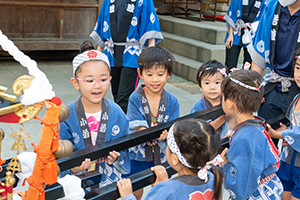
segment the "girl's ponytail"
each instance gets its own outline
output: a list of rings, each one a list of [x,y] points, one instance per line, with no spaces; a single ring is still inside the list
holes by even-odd
[[[223,173],[220,168],[211,164],[210,167],[211,165],[211,170],[214,175],[214,200],[221,200],[222,198],[222,191],[223,177]]]

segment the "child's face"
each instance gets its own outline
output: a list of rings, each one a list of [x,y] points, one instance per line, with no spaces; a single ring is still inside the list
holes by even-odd
[[[202,77],[201,81],[201,85],[200,89],[203,93],[203,94],[211,103],[215,101],[220,101],[221,91],[221,82],[222,82],[224,78],[222,74],[220,72],[216,72],[215,74],[211,76],[207,75]]]
[[[296,83],[299,88],[300,86],[300,59],[296,59],[296,62],[294,68],[294,78]]]
[[[170,76],[168,73],[167,69],[163,66],[153,66],[152,68],[145,70],[141,71],[143,72],[141,74],[138,68],[138,72],[140,76],[140,78],[144,80],[145,88],[145,89],[148,93],[157,94],[161,94],[162,90]]]
[[[80,90],[82,96],[82,100],[85,105],[90,104],[100,104],[102,101],[107,92],[109,87],[110,77],[110,73],[109,69],[107,65],[100,61],[86,61],[81,67],[81,71],[77,74],[77,78],[82,80],[84,81],[77,80],[73,77],[71,80],[75,88],[75,89]]]

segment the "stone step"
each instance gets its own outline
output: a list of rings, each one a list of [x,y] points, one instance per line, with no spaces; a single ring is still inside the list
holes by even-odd
[[[159,15],[160,20],[161,24],[161,29],[164,33],[165,32],[193,39],[212,44],[224,44],[224,41],[227,30],[226,24],[224,22],[214,21],[216,22],[203,20],[201,22],[175,17],[164,15]]]
[[[215,59],[221,62],[225,62],[225,46],[224,44],[214,45],[204,42],[193,39],[187,38],[180,36],[172,34],[166,32],[162,32],[164,39],[157,45],[163,47],[176,54],[201,62],[205,62],[212,59]]]
[[[183,78],[189,81],[191,81],[197,83],[196,76],[198,68],[203,64],[203,63],[187,58],[174,53],[171,54],[175,57],[175,61],[173,64],[173,72],[174,74]]]

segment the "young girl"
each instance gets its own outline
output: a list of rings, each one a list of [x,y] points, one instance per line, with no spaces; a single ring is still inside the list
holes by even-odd
[[[174,59],[170,52],[163,48],[159,47],[149,47],[141,53],[138,59],[139,68],[138,71],[140,78],[144,80],[144,84],[140,87],[130,96],[129,101],[127,115],[129,119],[129,127],[131,132],[139,131],[164,122],[175,119],[179,117],[179,104],[177,98],[170,93],[164,90],[164,87],[167,81],[170,77],[172,73],[172,65]],[[131,174],[139,172],[158,164],[162,163],[166,161],[165,155],[167,131],[165,131],[158,140],[154,140],[137,146],[130,149],[131,169]],[[142,196],[142,191],[137,195],[138,199]]]
[[[284,187],[284,191],[282,197],[283,200],[293,200],[300,199],[300,145],[300,128],[299,124],[300,120],[300,105],[299,101],[300,97],[299,93],[294,99],[294,100],[289,107],[287,113],[287,117],[291,123],[291,129],[285,130],[283,129],[287,129],[282,123],[280,129],[275,131],[268,125],[270,137],[281,139],[284,139],[283,144],[282,142],[283,150],[281,156],[280,168],[277,174],[281,181]],[[300,49],[297,49],[294,54],[294,59],[293,76],[298,87],[300,87]]]
[[[68,104],[70,110],[70,114],[66,121],[60,124],[60,139],[69,140],[73,143],[74,151],[76,151],[103,143],[125,135],[129,134],[129,125],[127,117],[118,105],[111,101],[104,98],[107,92],[111,78],[110,75],[110,67],[108,59],[106,55],[96,50],[90,50],[82,53],[75,57],[73,61],[73,77],[70,79],[74,87],[82,93],[77,100]],[[89,158],[82,162],[81,166],[75,167],[71,169],[71,172],[76,173],[86,170],[91,166],[92,170],[98,170],[102,173],[100,187],[116,181],[120,179],[122,173],[130,172],[129,156],[126,156],[126,151],[120,153],[115,151],[109,153],[109,157],[98,159],[94,167]]]
[[[170,199],[193,200],[217,200],[221,199],[222,193],[221,189],[223,180],[222,173],[219,168],[211,164],[217,164],[221,162],[220,155],[216,157],[220,142],[220,135],[214,131],[213,127],[203,120],[197,119],[187,119],[178,122],[170,128],[167,140],[167,160],[170,166],[178,172],[178,176],[168,181],[168,175],[165,169],[161,166],[157,166],[152,168],[157,177],[155,185],[150,191],[145,199],[157,199],[161,200]],[[134,200],[131,183],[129,179],[123,179],[117,183],[122,200]],[[209,171],[210,167],[213,171]]]
[[[190,113],[196,112],[221,104],[222,101],[221,84],[225,76],[226,77],[228,72],[227,68],[221,63],[216,60],[211,60],[201,65],[197,72],[197,81],[200,88],[201,92],[203,92],[203,97],[195,103]],[[211,122],[211,124],[216,130],[220,128],[221,138],[227,135],[226,134],[230,128],[226,117],[227,116],[223,115]]]

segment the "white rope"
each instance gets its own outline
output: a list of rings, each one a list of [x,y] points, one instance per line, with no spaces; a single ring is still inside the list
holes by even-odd
[[[3,50],[7,51],[11,56],[23,66],[27,68],[30,75],[34,77],[35,77],[32,82],[32,84],[29,88],[24,90],[24,94],[21,97],[21,102],[25,105],[32,105],[36,103],[42,102],[47,99],[49,100],[53,98],[55,95],[54,91],[52,91],[52,86],[46,76],[42,71],[38,69],[37,64],[37,63],[18,49],[11,40],[10,40],[3,34],[1,30],[0,31],[0,44]]]

